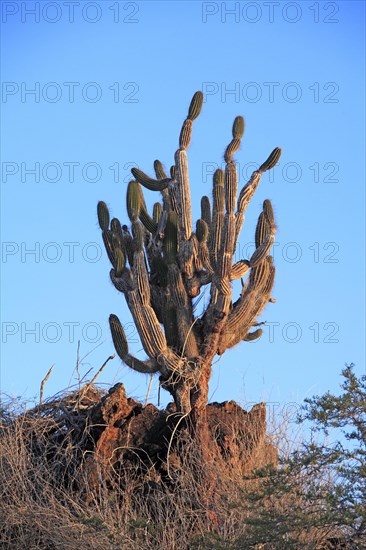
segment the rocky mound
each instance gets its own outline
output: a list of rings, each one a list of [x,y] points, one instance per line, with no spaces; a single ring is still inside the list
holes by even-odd
[[[152,469],[162,479],[166,481],[172,480],[175,473],[185,465],[181,455],[185,444],[189,445],[189,432],[186,419],[176,412],[175,404],[169,404],[166,409],[160,410],[152,404],[145,406],[126,395],[123,384],[115,384],[104,397],[93,389],[83,397],[84,401],[89,399],[92,404],[88,410],[89,435],[87,445],[93,452],[88,459],[88,466],[93,483],[97,484],[102,472],[105,479],[121,469],[137,465]],[[207,406],[206,415],[209,436],[210,456],[217,469],[232,475],[245,476],[255,469],[277,464],[277,453],[274,447],[266,443],[266,410],[264,402],[254,406],[250,412],[245,411],[233,401],[221,403],[212,403]]]

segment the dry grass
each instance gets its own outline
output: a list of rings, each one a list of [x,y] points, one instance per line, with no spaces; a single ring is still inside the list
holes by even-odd
[[[179,465],[171,464],[173,482],[163,483],[154,470],[143,465],[115,472],[115,481],[101,479],[97,491],[89,485],[88,466],[93,454],[86,418],[87,409],[100,397],[100,392],[94,388],[80,399],[83,390],[65,394],[29,410],[21,410],[16,402],[3,405],[0,433],[0,548],[32,549],[129,548],[162,548],[166,549],[203,548],[197,541],[216,529],[223,538],[235,538],[240,525],[240,518],[235,509],[230,510],[230,499],[207,498],[204,488],[197,481],[197,473],[201,466],[193,441],[186,441]],[[222,491],[227,495],[231,479],[223,480]],[[230,495],[235,499],[235,491]]]
[[[79,549],[84,548],[108,550],[137,548],[174,550],[203,549],[287,548],[286,546],[258,545],[250,538],[250,520],[259,512],[244,499],[249,482],[236,475],[235,471],[213,472],[216,477],[220,475],[220,484],[210,496],[199,480],[202,466],[194,441],[186,439],[182,445],[179,464],[169,464],[173,481],[163,482],[152,465],[141,464],[122,468],[107,482],[101,474],[97,490],[91,486],[88,467],[93,459],[93,447],[87,413],[91,406],[100,399],[102,392],[93,386],[73,392],[62,394],[40,406],[22,411],[19,404],[7,402],[2,408],[0,431],[0,547],[6,549]],[[301,506],[301,495],[293,494],[277,502],[269,502],[285,514],[288,507]],[[316,548],[320,532],[298,534],[301,548]],[[283,438],[288,452],[284,420],[273,436],[278,446]],[[214,463],[209,466],[214,470],[219,466]]]

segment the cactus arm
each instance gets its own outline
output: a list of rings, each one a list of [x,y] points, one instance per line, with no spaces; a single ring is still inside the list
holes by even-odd
[[[276,231],[276,227],[274,218],[273,209],[270,201],[266,199],[263,204],[263,210],[258,219],[255,234],[256,249],[249,261],[251,267],[254,267],[259,264],[268,253],[273,245]]]
[[[126,206],[128,215],[131,220],[139,216],[142,204],[143,204],[143,197],[141,191],[140,185],[135,181],[130,181],[127,188],[126,201]]]
[[[212,278],[210,297],[210,302],[204,316],[204,341],[202,353],[206,361],[212,359],[219,345],[220,335],[224,329],[231,305],[232,291],[230,283],[230,276],[232,265],[232,259],[235,248],[235,215],[234,211],[238,184],[236,166],[233,156],[240,146],[241,140],[244,130],[244,118],[236,117],[232,129],[232,139],[225,151],[224,158],[226,163],[224,181],[222,181],[222,171],[216,170],[214,177],[214,207],[212,224],[214,228],[217,222],[222,223],[224,201],[226,210],[223,220],[223,227],[221,231],[221,243],[217,242],[217,234],[213,232],[213,238],[211,242],[211,253],[213,257],[210,261],[216,272]]]
[[[112,265],[115,266],[115,260],[113,242],[112,238],[114,233],[110,230],[107,229],[102,231],[102,237],[103,241],[107,254],[108,257]]]
[[[164,326],[165,336],[167,341],[167,345],[171,348],[176,348],[178,344],[178,331],[177,322],[176,307],[173,301],[169,287],[167,287],[164,294],[162,312],[162,321]]]
[[[206,270],[207,274],[212,275],[214,272],[210,260],[209,250],[206,242],[200,242],[199,245],[199,257],[204,269]],[[203,281],[203,278],[200,280]]]
[[[142,185],[148,189],[152,191],[162,191],[167,188],[171,178],[167,178],[163,180],[158,180],[150,177],[138,168],[131,168],[131,172],[136,180]]]
[[[155,160],[154,163],[154,169],[156,177],[159,180],[163,180],[168,178],[162,163],[158,160]]]
[[[238,302],[229,316],[225,331],[220,340],[218,348],[218,354],[221,355],[225,352],[225,350],[234,346],[242,340],[248,333],[261,307],[262,301],[256,293],[256,292],[252,290],[245,293]]]
[[[169,188],[169,190],[173,206],[177,214],[177,229],[179,257],[179,264],[182,271],[188,279],[192,278],[194,274],[193,259],[193,244],[191,238],[192,231],[191,210],[191,204],[189,183],[188,170],[188,161],[185,149],[178,149],[175,155],[175,160],[176,170],[174,183]]]
[[[261,329],[257,329],[251,333],[249,333],[242,339],[245,341],[253,341],[259,339],[262,335],[263,334],[263,330]]]
[[[272,234],[268,234],[264,239],[262,243],[255,251],[252,255],[249,261],[251,267],[254,267],[258,265],[266,256],[272,247],[274,242],[274,235]]]
[[[203,96],[202,92],[196,92],[193,97],[189,108],[188,115],[183,124],[179,139],[179,148],[175,154],[175,173],[171,175],[175,178],[174,191],[174,196],[176,203],[176,209],[178,217],[178,237],[179,243],[186,241],[190,238],[192,232],[191,211],[191,204],[189,178],[188,167],[188,161],[186,151],[189,146],[191,140],[193,121],[199,114],[201,110],[203,102]]]
[[[138,295],[138,299],[135,304],[136,314],[139,318],[139,321],[142,333],[142,343],[146,352],[150,357],[154,357],[165,350],[167,346],[166,340],[164,334],[154,310],[151,306],[151,297],[148,273],[146,267],[145,258],[142,246],[142,228],[140,222],[133,221],[132,226],[135,239],[135,244],[136,250],[134,254],[134,263],[132,269],[132,274],[136,287]]]
[[[147,230],[149,233],[154,234],[157,230],[158,225],[148,213],[146,209],[143,206],[140,211],[139,217],[144,226]]]
[[[133,240],[131,236],[133,248],[133,261],[128,281],[132,286],[127,284],[125,279],[118,277],[115,269],[111,271],[111,278],[116,287],[124,293],[128,305],[139,333],[144,350],[151,359],[155,359],[160,354],[166,350],[167,346],[166,340],[162,329],[157,318],[156,314],[150,304],[151,295],[148,276],[143,249],[143,233],[141,224],[137,219],[135,207],[131,209]],[[163,367],[160,372],[165,372]]]
[[[162,164],[159,160],[155,160],[154,163],[154,168],[155,174],[157,179],[161,181],[167,180],[169,179]],[[170,200],[168,188],[167,187],[161,190],[161,196],[162,194],[164,209],[169,212],[172,208],[171,202]]]
[[[167,341],[151,302],[150,284],[143,251],[142,226],[136,218],[135,210],[131,209],[134,251],[133,264],[131,271],[135,290],[125,292],[127,303],[136,324],[144,350],[152,360],[160,356],[163,361],[161,369],[162,374],[167,374],[164,370],[166,361],[178,366],[177,361],[169,349]],[[190,329],[192,321],[190,315],[189,300],[178,268],[175,262],[176,257],[177,241],[176,214],[170,211],[166,224],[164,242],[164,254],[168,263],[168,283],[169,281],[169,274],[175,267],[178,277],[170,286],[173,297],[172,303],[176,306],[180,302],[182,306],[176,314],[179,335],[186,348],[185,353],[191,356],[197,352],[194,334]]]
[[[281,148],[277,147],[271,152],[271,153],[264,163],[259,167],[259,173],[263,173],[275,167],[275,166],[278,162],[281,156],[282,152]]]
[[[203,270],[203,266],[200,253],[200,244],[195,233],[192,233],[191,237],[193,254],[193,262],[194,272],[193,279],[195,275],[195,274],[200,272]]]
[[[167,264],[171,264],[176,262],[178,242],[177,225],[177,217],[176,213],[172,211],[168,213],[165,227],[163,245],[163,250],[164,258]]]
[[[120,277],[117,277],[115,269],[111,269],[110,272],[110,277],[111,281],[117,290],[123,293],[133,289],[133,282],[130,270],[126,269],[124,271]]]
[[[176,341],[179,348],[189,357],[193,357],[198,355],[198,348],[194,333],[192,329],[192,323],[194,322],[191,301],[188,296],[185,288],[180,270],[176,262],[177,257],[178,237],[178,218],[175,212],[168,213],[163,245],[164,257],[168,267],[168,291],[172,301],[171,310],[166,322],[170,322],[174,318],[177,326],[177,332]]]
[[[270,298],[270,294],[274,283],[274,277],[275,273],[272,258],[268,254],[273,244],[276,230],[272,206],[269,200],[263,202],[263,210],[258,219],[256,230],[256,241],[257,247],[249,261],[250,271],[248,287],[244,289],[240,298],[234,305],[232,312],[228,316],[227,324],[224,337],[220,342],[219,351],[221,354],[226,349],[234,346],[246,337],[257,316],[261,313]]]
[[[207,225],[208,230],[210,233],[211,227],[211,206],[209,198],[210,197],[204,196],[201,199],[201,218]]]
[[[157,203],[154,203],[153,212],[153,221],[158,225],[160,219],[163,213],[163,209],[162,205],[159,202],[155,202]]]
[[[249,261],[245,260],[240,260],[239,262],[235,263],[232,267],[231,271],[230,278],[231,281],[240,279],[240,278],[244,277],[249,270],[250,269],[250,265]]]
[[[159,323],[163,323],[164,296],[164,289],[158,285],[154,284],[150,281],[151,306],[156,314]]]
[[[229,289],[223,295],[220,300],[222,309],[224,313],[228,313],[231,301],[231,287],[229,283],[232,264],[232,259],[235,249],[235,216],[234,212],[238,185],[238,179],[235,161],[233,158],[234,153],[239,149],[244,129],[244,119],[241,117],[236,117],[233,124],[232,133],[233,138],[227,147],[224,156],[226,164],[225,169],[224,187],[225,191],[225,206],[226,210],[224,220],[224,227],[221,240],[220,254],[217,260],[217,273],[221,281],[219,286]]]
[[[127,192],[127,199],[126,203],[127,209],[128,214],[131,220],[136,216],[139,217],[142,222],[148,231],[153,234],[157,231],[157,224],[149,215],[147,211],[145,202],[143,194],[141,187],[139,183],[135,181],[130,181],[128,185]]]
[[[124,245],[123,236],[123,231],[120,222],[117,218],[112,218],[110,226],[112,231],[114,235],[114,239],[117,239],[117,241],[122,250],[126,257],[126,250]]]
[[[234,318],[231,320],[230,327],[227,334],[227,339],[224,338],[225,344],[223,351],[234,346],[246,337],[250,329],[253,325],[257,316],[261,313],[265,306],[267,302],[262,296],[256,296],[252,302],[249,302],[249,306],[246,312],[245,318],[242,325],[237,325],[237,322],[234,322]]]
[[[169,200],[169,202],[171,206],[171,210],[172,210],[177,213],[178,210],[177,205],[177,191],[176,186],[177,188],[177,182],[175,173],[175,169],[173,175],[172,173],[172,178],[168,186]]]
[[[177,265],[172,263],[168,267],[168,280],[173,302],[175,306],[178,334],[178,344],[182,354],[188,358],[193,358],[198,356],[199,352],[196,338],[194,330],[194,321],[191,301],[188,297],[183,281],[181,273]]]
[[[238,240],[244,220],[245,211],[258,186],[262,174],[276,165],[280,158],[282,151],[278,146],[272,152],[264,163],[259,168],[259,169],[253,172],[249,180],[242,189],[239,195],[237,203],[236,222],[236,232],[235,243]]]
[[[123,229],[117,217],[111,220],[111,230],[106,230],[102,231],[102,236],[108,256],[113,266],[115,266],[116,261],[115,254],[116,248],[120,248],[124,255],[128,260],[131,267],[133,263],[133,240],[128,231],[127,226],[123,225]]]
[[[122,326],[119,319],[116,315],[111,314],[109,318],[110,328],[114,345],[118,355],[124,363],[132,369],[140,373],[151,374],[158,372],[159,368],[155,361],[150,360],[146,361],[142,361],[129,354],[128,349],[128,344],[123,327]]]
[[[116,277],[120,278],[123,274],[126,269],[126,257],[124,251],[122,247],[121,237],[118,231],[118,220],[112,219],[111,226],[117,229],[117,231],[113,231],[109,229],[104,229],[102,232],[102,237],[108,257],[111,263],[115,270]]]
[[[221,349],[222,353],[227,350],[225,349],[230,349],[238,344],[242,341],[253,341],[259,339],[263,333],[263,329],[258,329],[252,332],[253,333],[247,332],[246,333],[244,328],[244,331],[239,330],[232,338],[232,339],[227,342],[227,347],[222,350]]]
[[[160,354],[164,352],[167,346],[164,334],[153,310],[150,306],[143,306],[142,304],[137,290],[129,290],[124,293],[126,300],[128,306],[139,334],[144,351],[148,355],[150,359],[156,359]],[[162,369],[158,369],[162,372]]]
[[[178,149],[175,155],[176,173],[175,196],[178,219],[178,232],[179,242],[187,241],[192,233],[191,210],[191,204],[188,169],[188,161],[186,151],[183,149]]]
[[[202,219],[199,219],[196,224],[196,235],[198,243],[198,257],[201,265],[207,272],[211,274],[213,273],[213,269],[210,261],[210,257],[209,250],[207,245],[207,241],[209,233],[209,228],[206,221]]]
[[[108,229],[110,221],[110,217],[108,208],[105,202],[103,201],[99,201],[97,207],[97,212],[99,224],[102,231]]]
[[[242,340],[246,340],[249,333],[250,328],[255,324],[255,320],[260,314],[263,310],[268,300],[263,297],[263,295],[257,295],[255,299],[250,304],[249,302],[249,307],[246,313],[244,323],[236,328],[234,323],[232,323],[231,332],[228,331],[223,338],[221,345],[221,349],[219,349],[218,353],[221,354],[227,349],[231,348],[238,344]]]
[[[218,353],[221,355],[226,349],[234,346],[246,337],[251,327],[255,324],[255,320],[260,314],[270,299],[270,294],[274,285],[275,271],[271,256],[267,256],[259,265],[251,269],[248,286],[244,291],[239,299],[234,305],[233,310],[229,315],[225,331],[219,347]]]
[[[179,148],[175,154],[175,169],[172,174],[173,180],[169,187],[169,191],[173,208],[177,211],[178,225],[179,261],[181,268],[188,278],[192,278],[194,274],[193,263],[193,244],[190,239],[192,234],[191,203],[187,155],[186,151],[189,146],[191,138],[193,122],[200,112],[203,104],[203,96],[202,92],[196,92],[193,97],[188,111],[188,115],[183,124],[179,139]]]
[[[149,279],[146,267],[145,258],[143,250],[135,252],[134,257],[134,264],[131,270],[141,301],[142,305],[146,306],[150,305],[151,297]]]
[[[212,223],[212,230],[209,235],[208,246],[209,247],[211,264],[215,269],[219,252],[224,221],[224,174],[221,169],[217,169],[214,174],[213,179],[213,200]]]
[[[255,234],[255,240],[256,248],[258,248],[263,242],[265,238],[265,237],[268,233],[268,223],[265,216],[263,212],[259,216]]]
[[[133,239],[129,232],[125,230],[123,230],[123,244],[127,258],[128,258],[129,265],[132,267],[133,263],[133,253],[134,255]]]
[[[117,247],[114,252],[115,260],[115,269],[116,277],[121,277],[126,267],[126,258],[121,248]]]
[[[236,226],[235,243],[237,243],[242,227],[244,222],[245,212],[249,203],[257,188],[260,180],[261,175],[258,171],[254,171],[251,176],[248,182],[244,186],[241,190],[238,197],[236,214],[235,216],[236,222]]]

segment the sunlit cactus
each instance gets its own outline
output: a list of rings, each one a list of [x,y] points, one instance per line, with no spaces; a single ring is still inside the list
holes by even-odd
[[[132,168],[133,179],[127,187],[127,210],[131,225],[130,230],[114,217],[111,221],[105,202],[98,203],[98,218],[108,257],[112,264],[110,276],[115,287],[123,293],[137,328],[147,359],[143,361],[129,354],[127,341],[122,325],[116,315],[110,315],[110,327],[116,351],[124,363],[136,371],[149,374],[160,373],[160,385],[172,394],[179,412],[183,414],[204,409],[208,398],[208,386],[214,357],[242,341],[251,341],[259,338],[262,333],[257,320],[267,303],[276,301],[270,297],[276,275],[270,251],[273,245],[276,229],[271,201],[265,199],[255,232],[256,249],[250,258],[234,262],[235,251],[244,220],[245,211],[259,183],[262,173],[274,167],[281,155],[281,148],[276,148],[238,193],[238,175],[233,155],[238,151],[244,131],[244,119],[240,116],[235,118],[232,129],[232,138],[225,151],[225,170],[217,169],[213,177],[212,206],[207,195],[201,198],[201,218],[192,224],[190,186],[186,151],[191,141],[193,121],[199,116],[203,102],[203,93],[195,92],[179,137],[179,147],[175,154],[175,162],[168,175],[160,161],[154,161],[155,177],[150,177],[139,169]],[[152,214],[148,213],[142,188],[161,193],[161,202],[155,203]],[[195,302],[206,289],[209,297],[206,308],[200,313],[195,312]],[[242,279],[241,295],[233,302],[232,281]]]

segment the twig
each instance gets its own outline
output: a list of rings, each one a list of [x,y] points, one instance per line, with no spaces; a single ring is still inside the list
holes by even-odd
[[[45,384],[49,378],[52,372],[54,365],[55,364],[53,364],[42,381],[40,387],[40,393],[39,404],[39,408],[42,406],[44,389]]]
[[[70,379],[68,383],[68,387],[70,387],[75,371],[78,371],[79,361],[79,355],[80,345],[80,341],[78,341],[77,348],[76,365],[73,371],[72,371]]]
[[[82,384],[84,380],[93,369],[92,366],[84,375],[81,379],[80,383],[81,382]]]
[[[79,388],[80,390],[80,374],[79,370],[80,358],[80,340],[78,341],[77,350],[77,354],[76,367],[76,371],[78,380]]]
[[[172,443],[175,433],[181,421],[189,415],[189,413],[186,413],[180,417],[172,433],[169,443],[167,453],[167,473],[168,477],[172,480],[173,479],[170,474],[169,456]]]
[[[107,363],[115,358],[115,354],[114,354],[110,356],[109,356],[99,369],[92,379],[82,390],[78,399],[78,403],[80,403],[82,399],[91,386],[92,386],[105,367]],[[76,405],[76,403],[74,408],[75,410]]]
[[[152,385],[153,379],[153,375],[151,375],[149,384],[147,392],[145,401],[145,405],[144,406],[146,407],[148,403],[148,400],[150,392]]]
[[[80,388],[80,378],[78,368],[79,370],[79,365],[81,365],[85,358],[89,356],[92,352],[103,344],[103,341],[98,344],[84,355],[80,359],[80,341],[78,341],[77,352],[77,358],[76,365],[73,371],[72,372],[68,385],[68,387],[71,387],[71,383],[75,372],[76,370],[78,373],[78,378],[79,382],[78,383]]]

